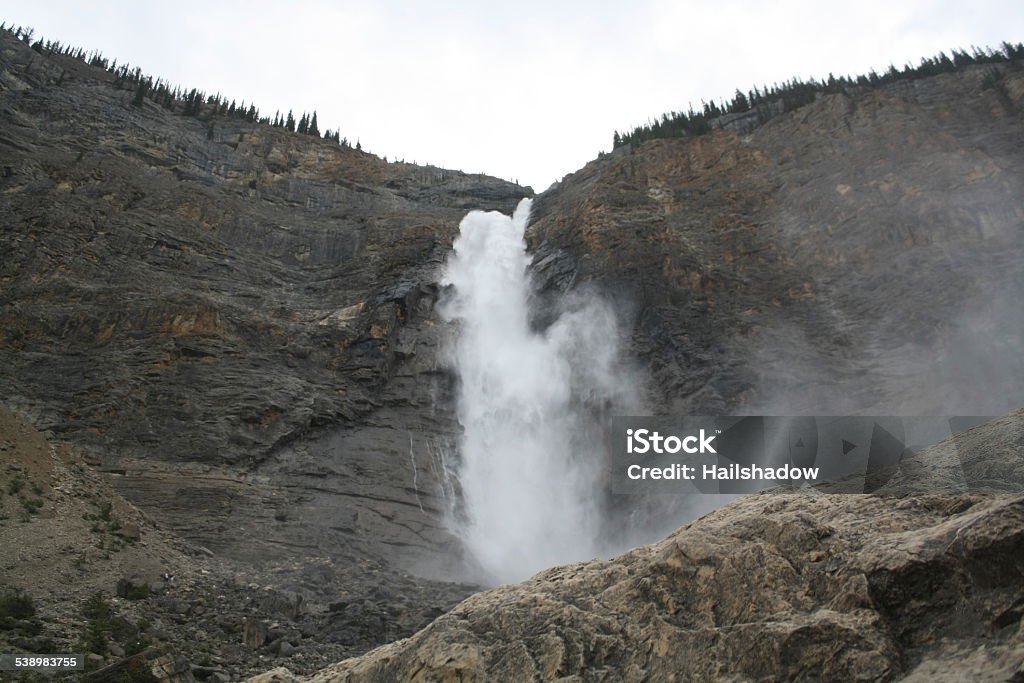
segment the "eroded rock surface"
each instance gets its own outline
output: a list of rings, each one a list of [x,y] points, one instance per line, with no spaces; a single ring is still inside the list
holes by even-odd
[[[680,529],[661,542],[636,549],[612,560],[584,562],[544,571],[529,581],[476,594],[411,638],[336,665],[306,680],[322,683],[392,680],[415,681],[674,681],[707,680],[748,681],[1017,680],[1024,672],[1024,496],[999,494],[895,496],[836,495],[811,492],[748,495]],[[963,467],[986,468],[995,460],[1019,467],[1024,453],[1024,411],[972,430]]]
[[[121,681],[127,673],[153,669],[158,658],[171,668],[151,680],[172,682],[181,671],[194,673],[197,679],[234,680],[264,670],[270,661],[285,661],[293,671],[312,672],[335,661],[412,634],[475,590],[474,586],[427,580],[402,572],[385,562],[366,559],[343,561],[315,555],[290,561],[241,563],[186,541],[119,495],[87,462],[89,455],[66,444],[51,443],[25,420],[0,407],[0,546],[9,550],[0,556],[0,651],[33,653],[78,652],[89,656],[88,681]]]

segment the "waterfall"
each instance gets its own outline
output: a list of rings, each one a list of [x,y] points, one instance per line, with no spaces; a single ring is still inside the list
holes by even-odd
[[[610,307],[594,296],[568,301],[557,321],[542,332],[531,330],[529,263],[524,237],[532,200],[523,199],[511,218],[498,212],[471,211],[462,221],[441,283],[450,287],[440,312],[452,325],[451,358],[459,380],[457,415],[463,430],[459,445],[458,477],[463,498],[462,516],[453,523],[468,550],[490,580],[507,581],[522,580],[546,566],[594,557],[600,551],[600,511],[601,435],[587,415],[590,407],[616,395],[617,325]]]

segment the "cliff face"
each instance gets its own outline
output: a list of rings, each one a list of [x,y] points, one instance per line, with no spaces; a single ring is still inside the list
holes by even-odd
[[[446,403],[450,380],[438,366],[432,309],[439,266],[467,207],[511,210],[530,189],[482,176],[392,162],[326,141],[236,120],[184,117],[147,102],[133,107],[131,91],[115,89],[110,74],[69,58],[39,54],[0,31],[0,146],[2,161],[0,216],[0,380],[6,405],[28,416],[37,426],[88,450],[113,479],[120,492],[199,545],[244,560],[315,554],[396,559],[410,565],[441,559],[449,539],[440,526],[434,474],[455,427]]]
[[[1000,414],[1024,402],[1024,368],[1016,349],[1024,336],[1022,245],[1024,170],[1022,112],[1024,73],[1019,64],[1003,67],[1005,91],[983,87],[988,70],[982,67],[857,93],[830,95],[744,135],[722,131],[695,139],[656,140],[601,157],[538,198],[531,233],[541,286],[551,292],[588,283],[618,299],[631,328],[633,348],[650,372],[651,404],[679,414],[746,412],[793,413]]]

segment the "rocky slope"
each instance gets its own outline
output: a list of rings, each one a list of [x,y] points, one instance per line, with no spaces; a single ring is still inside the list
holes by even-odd
[[[414,636],[329,668],[306,680],[318,683],[373,681],[693,681],[887,681],[1010,681],[1024,677],[1024,497],[1018,494],[846,495],[809,492],[748,495],[680,529],[661,542],[636,549],[612,560],[584,562],[546,570],[529,581],[476,594]],[[1014,467],[1018,486],[1024,476],[1024,410],[970,431],[957,441],[964,471],[985,470],[998,462]],[[925,451],[919,457],[926,463],[942,454]],[[287,681],[291,676],[278,670],[276,680]]]
[[[352,567],[323,558],[279,566],[271,573],[262,566],[241,566],[185,541],[116,493],[105,478],[90,467],[88,455],[66,444],[53,444],[26,422],[0,406],[0,547],[11,549],[0,561],[0,652],[78,652],[89,655],[89,681],[120,681],[125,670],[166,666],[178,676],[222,680],[236,679],[265,669],[269,660],[281,657],[294,669],[308,671],[416,631],[471,592],[471,587],[422,580],[368,560]]]

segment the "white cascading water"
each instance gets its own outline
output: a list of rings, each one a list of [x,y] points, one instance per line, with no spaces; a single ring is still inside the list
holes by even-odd
[[[616,395],[616,321],[609,307],[597,299],[577,300],[543,333],[531,330],[529,322],[529,263],[524,236],[532,200],[523,199],[512,218],[497,212],[471,212],[462,220],[442,282],[453,287],[441,311],[448,321],[457,321],[451,352],[459,379],[458,416],[463,429],[458,476],[464,502],[463,514],[452,524],[489,580],[519,581],[550,565],[594,557],[599,551],[600,510],[596,499],[600,472],[600,436],[587,424],[586,407]]]

